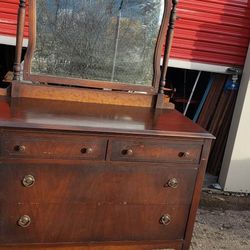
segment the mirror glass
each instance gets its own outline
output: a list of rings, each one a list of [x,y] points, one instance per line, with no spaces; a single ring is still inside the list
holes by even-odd
[[[148,86],[152,85],[154,70],[154,52],[163,16],[164,8],[164,0],[56,0],[36,0],[36,44],[34,54],[31,63],[31,74],[36,75],[49,75],[53,76],[75,78],[122,83],[142,85]]]

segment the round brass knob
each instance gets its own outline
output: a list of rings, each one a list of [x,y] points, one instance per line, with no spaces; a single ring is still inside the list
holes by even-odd
[[[131,149],[124,149],[126,150],[122,150],[122,154],[128,156],[132,156],[133,154],[133,150]]]
[[[169,187],[173,188],[177,188],[179,183],[178,184],[178,180],[176,178],[173,178],[169,179],[169,180],[167,184]]]
[[[168,214],[164,214],[160,219],[160,223],[164,225],[166,225],[170,224],[171,220],[171,216]]]
[[[188,152],[179,152],[178,156],[181,158],[184,158],[189,156],[191,154]]]
[[[93,152],[93,149],[91,148],[85,148],[85,147],[81,149],[81,153],[84,154],[89,154]]]
[[[31,218],[27,215],[22,215],[24,216],[21,216],[17,222],[18,225],[24,228],[29,226],[31,222]]]
[[[24,152],[26,149],[27,148],[23,145],[16,145],[14,148],[15,151],[20,152]]]
[[[34,185],[35,181],[35,180],[34,176],[30,175],[27,175],[23,178],[22,183],[25,187],[30,187]]]

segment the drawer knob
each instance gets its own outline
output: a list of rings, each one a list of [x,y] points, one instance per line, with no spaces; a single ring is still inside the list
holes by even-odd
[[[31,218],[27,215],[24,215],[20,217],[17,223],[19,226],[24,228],[29,226],[31,222]]]
[[[170,224],[171,220],[171,216],[168,214],[164,214],[160,219],[160,223],[164,225],[166,225]]]
[[[90,154],[94,151],[93,150],[92,148],[85,148],[85,147],[81,149],[81,153],[84,154]]]
[[[35,180],[34,176],[30,175],[27,175],[23,178],[22,183],[25,187],[30,187],[34,185],[35,181]]]
[[[169,180],[167,184],[169,187],[173,188],[177,188],[179,183],[178,184],[178,180],[176,178],[173,178],[169,179]]]
[[[128,156],[132,156],[133,154],[133,150],[131,149],[124,149],[123,151],[122,149],[122,154]]]
[[[20,152],[25,152],[26,148],[24,145],[16,145],[14,148],[15,151]]]
[[[184,158],[189,156],[191,154],[188,152],[179,152],[178,156],[181,158]]]

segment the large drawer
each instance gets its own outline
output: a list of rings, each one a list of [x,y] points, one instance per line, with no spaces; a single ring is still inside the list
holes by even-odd
[[[1,222],[0,241],[2,244],[29,243],[39,243],[82,242],[93,241],[97,242],[104,241],[113,241],[170,240],[183,239],[189,211],[189,206],[182,206],[150,205],[146,206],[138,205],[115,205],[111,204],[99,205],[88,205],[80,203],[48,204],[43,204],[35,204],[1,205],[0,208]]]
[[[101,137],[97,137],[74,135],[66,135],[58,134],[42,133],[9,131],[4,133],[2,144],[2,152],[3,156],[8,157],[28,158],[61,159],[87,159],[104,160],[105,158],[107,143],[107,139]]]
[[[111,143],[111,148],[110,159],[114,161],[124,161],[159,162],[163,162],[186,163],[197,164],[200,162],[200,158],[202,149],[202,141],[182,140],[155,140],[145,139],[129,140],[125,138],[124,139],[112,140]]]
[[[173,166],[171,167],[163,167],[159,164],[125,163],[107,163],[61,164],[34,164],[28,163],[16,164],[5,164],[3,162],[0,166],[0,189],[5,191],[0,192],[0,202],[64,202],[81,202],[95,204],[109,203],[124,204],[190,204],[193,193],[197,173],[197,169]]]

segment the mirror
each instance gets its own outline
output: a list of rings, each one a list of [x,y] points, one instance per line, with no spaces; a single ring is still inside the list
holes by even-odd
[[[164,0],[151,0],[147,1],[143,0],[36,0],[36,30],[35,49],[31,61],[31,75],[39,75],[100,81],[115,83],[122,83],[147,86],[152,86],[155,72],[155,65],[154,61],[157,42],[164,13]]]

